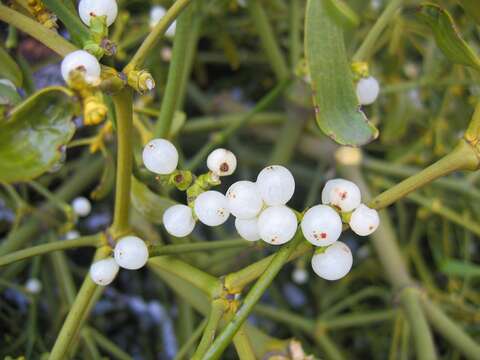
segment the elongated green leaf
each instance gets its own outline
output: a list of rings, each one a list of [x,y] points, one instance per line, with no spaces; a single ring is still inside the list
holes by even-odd
[[[360,22],[358,15],[342,0],[325,0],[328,7],[328,10],[333,17],[338,21],[340,25],[347,26],[358,26]]]
[[[480,25],[480,3],[476,0],[457,0],[464,9],[467,15],[474,19],[476,23]]]
[[[480,276],[480,266],[469,262],[450,259],[442,262],[440,269],[443,273],[450,275],[463,276],[472,276],[476,277]]]
[[[131,197],[132,203],[136,210],[152,223],[161,225],[164,211],[169,207],[176,204],[176,202],[170,199],[158,195],[152,192],[149,188],[134,177],[132,177],[132,184]]]
[[[358,146],[368,143],[378,136],[378,130],[368,120],[365,115],[360,109],[355,91],[349,62],[347,58],[341,26],[329,14],[325,1],[309,0],[307,4],[305,31],[305,51],[307,63],[311,78],[311,83],[317,123],[322,131],[338,143],[345,145]]]
[[[72,119],[73,113],[73,103],[66,89],[58,87],[44,89],[24,101],[12,111],[10,117],[0,124],[0,181],[9,182],[26,181],[39,176],[49,170],[61,159],[62,153],[61,149],[73,136],[75,129]]]
[[[480,60],[479,58],[462,38],[457,30],[451,15],[445,10],[438,6],[433,4],[422,4],[418,13],[418,18],[430,27],[433,32],[437,45],[448,59],[453,62],[474,68],[478,71],[480,71]]]
[[[19,67],[16,63],[7,52],[7,51],[0,46],[0,78],[5,78],[11,81],[16,87],[20,87],[22,84],[22,72]]]
[[[21,98],[14,87],[9,84],[5,84],[1,79],[0,82],[0,105],[16,105],[21,102]]]
[[[104,162],[105,162],[102,174],[100,181],[92,192],[91,191],[90,197],[95,200],[99,200],[105,198],[110,193],[114,186],[115,174],[115,162],[113,157],[108,150],[104,150]]]

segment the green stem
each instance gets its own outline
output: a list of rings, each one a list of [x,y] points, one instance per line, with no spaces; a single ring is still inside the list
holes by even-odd
[[[148,261],[150,266],[159,270],[172,274],[185,280],[208,295],[214,298],[221,292],[221,285],[218,279],[180,260],[178,260],[168,256],[163,256],[161,257],[152,258]]]
[[[204,319],[197,327],[194,331],[191,336],[182,346],[177,353],[174,359],[175,360],[181,360],[185,358],[190,350],[202,334],[205,328],[207,323],[207,319]]]
[[[50,30],[26,16],[16,11],[15,11],[4,5],[0,4],[0,20],[11,25],[33,37],[52,50],[61,56],[65,56],[69,53],[78,49],[75,46],[66,40],[55,32]]]
[[[166,245],[152,246],[149,250],[150,257],[162,256],[169,255],[178,254],[182,254],[190,252],[205,251],[217,250],[231,248],[246,247],[250,247],[256,245],[254,242],[249,242],[240,238],[239,240],[234,240],[214,241],[182,244]],[[1,257],[0,259],[0,266],[1,264]]]
[[[437,331],[449,342],[469,359],[473,360],[478,359],[480,352],[480,345],[473,339],[469,336],[453,321],[446,315],[445,315],[440,307],[425,297],[421,297],[421,303],[422,307],[430,323],[436,331]]]
[[[367,35],[364,39],[361,45],[351,59],[354,61],[365,61],[369,59],[372,55],[374,47],[382,32],[387,26],[391,21],[397,10],[399,9],[403,2],[403,0],[391,0],[388,4]]]
[[[294,327],[308,334],[312,334],[315,330],[315,321],[312,320],[300,315],[274,307],[268,306],[261,304],[257,304],[255,307],[254,312],[259,315],[272,319],[278,322],[283,323],[289,326]]]
[[[113,237],[127,233],[129,230],[129,214],[130,200],[131,178],[133,162],[132,125],[132,89],[126,88],[120,92],[113,96],[113,100],[115,108],[117,136],[117,156],[116,177],[115,204],[112,228]]]
[[[160,109],[160,113],[157,120],[154,131],[155,137],[166,137],[169,132],[177,106],[178,101],[181,97],[180,91],[186,88],[181,86],[184,79],[184,73],[186,69],[186,63],[185,59],[191,36],[191,30],[194,8],[190,7],[178,17],[172,52],[172,57],[169,68],[166,86]]]
[[[99,246],[101,243],[101,237],[98,235],[93,235],[70,240],[63,240],[55,242],[43,244],[14,252],[0,257],[0,266],[4,266],[12,263],[32,257],[37,256],[56,251],[77,248],[82,247]]]
[[[329,330],[340,329],[359,326],[366,326],[370,325],[374,323],[382,322],[392,320],[396,316],[397,310],[379,310],[377,311],[368,312],[362,313],[352,313],[345,315],[340,316],[326,320],[320,321],[321,326]]]
[[[69,201],[88,187],[95,181],[98,180],[98,176],[103,166],[103,162],[101,158],[93,158],[89,157],[85,162],[81,172],[79,171],[65,182],[59,190],[55,192],[56,197],[65,201]],[[33,238],[41,231],[40,229],[45,228],[45,224],[42,220],[39,215],[34,215],[27,220],[21,227],[9,234],[9,236],[1,242],[0,249],[0,256],[10,253],[24,246],[27,242]],[[49,211],[53,206],[48,202],[40,207],[38,214],[42,214]]]
[[[95,329],[90,327],[88,327],[87,329],[99,347],[114,358],[118,360],[133,360],[133,358],[121,349],[107,337]]]
[[[91,300],[95,293],[97,286],[88,274],[87,274],[63,325],[52,349],[49,359],[52,360],[62,360],[66,358],[66,355],[69,350],[74,337],[78,334],[82,320],[86,315],[85,313],[91,302]],[[110,248],[104,247],[97,250],[94,258],[101,258],[106,256],[110,252]]]
[[[277,79],[279,81],[283,80],[289,77],[290,73],[287,64],[278,44],[276,40],[275,35],[261,2],[257,0],[248,0],[247,3],[248,9],[260,38],[262,45],[271,65]]]
[[[231,293],[238,293],[246,286],[264,273],[276,257],[276,254],[272,254],[236,272],[230,273],[225,277],[224,284],[225,288]],[[289,256],[288,261],[290,261],[301,256],[310,251],[311,251],[312,247],[309,243],[305,242],[297,247]]]
[[[232,319],[217,337],[206,353],[203,359],[210,359],[214,360],[220,358],[225,349],[232,340],[234,336],[244,323],[258,301],[286,262],[303,239],[301,231],[298,231],[294,239],[278,250],[268,267],[248,293],[243,303]]]
[[[343,355],[338,347],[333,341],[327,333],[323,333],[319,334],[315,334],[315,340],[317,343],[322,349],[325,354],[326,358],[330,360],[343,360],[345,359]]]
[[[159,22],[155,26],[143,42],[126,67],[123,72],[127,73],[132,70],[139,68],[143,65],[148,54],[156,45],[169,27],[186,7],[190,4],[191,0],[176,0]],[[178,26],[176,30],[178,32]]]
[[[220,132],[214,135],[209,142],[200,149],[191,161],[187,164],[186,169],[191,171],[195,170],[208,155],[211,151],[228,140],[234,133],[251,120],[253,116],[267,109],[283,92],[286,87],[290,84],[290,80],[285,80],[281,82],[267,94],[247,113],[233,122]]]
[[[423,310],[422,309],[420,301],[421,296],[417,289],[411,287],[407,287],[402,290],[400,297],[403,306],[412,331],[416,350],[417,358],[423,360],[433,360],[437,358],[434,342]]]
[[[255,355],[251,344],[248,336],[245,330],[245,326],[242,326],[234,336],[233,341],[239,360],[256,360]]]
[[[77,38],[82,41],[82,43],[90,38],[90,34],[88,28],[81,22],[79,18],[76,14],[71,12],[66,6],[63,1],[57,0],[43,0],[43,2],[62,22],[68,30],[72,36]]]
[[[215,335],[221,319],[225,312],[227,304],[224,299],[215,299],[212,303],[206,326],[199,344],[191,360],[197,360],[201,359],[214,340]]]
[[[479,163],[479,159],[473,147],[462,139],[459,144],[447,155],[428,167],[416,174],[408,178],[374,198],[368,205],[377,209],[386,207],[415,190],[425,185],[438,178],[458,170],[473,170],[477,168]]]
[[[289,7],[289,29],[290,27],[289,36],[289,44],[290,66],[293,71],[296,67],[300,59],[301,55],[301,13],[300,9],[302,3],[298,0],[290,0]]]

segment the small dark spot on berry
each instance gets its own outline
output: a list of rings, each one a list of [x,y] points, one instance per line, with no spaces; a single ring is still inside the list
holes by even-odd
[[[225,162],[220,165],[220,170],[223,172],[227,172],[229,169],[229,165]]]
[[[175,176],[174,179],[175,182],[179,183],[183,181],[183,175],[179,174]]]
[[[324,239],[328,236],[327,235],[325,232],[322,232],[320,235],[321,238]]]

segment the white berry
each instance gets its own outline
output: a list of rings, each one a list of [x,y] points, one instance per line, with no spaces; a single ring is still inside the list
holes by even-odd
[[[372,209],[367,206],[361,203],[353,212],[350,219],[349,224],[351,229],[357,234],[361,236],[367,236],[371,234],[378,228],[380,221],[378,213],[375,209]]]
[[[377,98],[379,94],[380,89],[378,81],[373,77],[366,77],[368,78],[363,78],[358,81],[356,88],[356,92],[358,100],[361,105],[369,105],[373,103]]]
[[[195,199],[194,206],[194,210],[196,215],[200,221],[206,225],[211,226],[217,226],[223,224],[228,218],[230,214],[226,197],[218,191],[214,191],[210,190],[202,193]]]
[[[295,213],[287,207],[283,205],[267,207],[260,215],[258,219],[258,226],[261,239],[270,244],[275,245],[281,245],[291,240],[295,234],[298,225]]]
[[[299,285],[305,284],[308,280],[309,276],[308,272],[303,268],[296,267],[292,273],[292,278],[293,282]]]
[[[78,5],[78,9],[79,15],[82,21],[88,26],[90,26],[90,21],[93,16],[106,16],[106,22],[108,27],[114,22],[116,18],[118,13],[118,8],[116,0],[80,0]]]
[[[269,206],[282,205],[286,204],[290,200],[294,193],[295,189],[295,183],[292,173],[286,168],[279,165],[265,167],[258,175],[256,182],[264,202]]]
[[[155,5],[150,9],[149,26],[152,28],[161,20],[166,13],[166,12],[165,8],[159,5]]]
[[[172,22],[165,33],[166,37],[172,38],[173,37],[174,37],[176,30],[176,20]]]
[[[73,200],[71,205],[75,214],[81,217],[85,217],[89,215],[91,211],[91,204],[89,200],[87,198],[83,197],[78,197]]]
[[[115,259],[110,257],[102,260],[97,261],[91,265],[90,270],[90,275],[92,279],[97,285],[104,286],[109,285],[115,278],[119,270],[119,266],[115,260]]]
[[[323,253],[317,250],[317,251],[312,258],[311,262],[312,268],[316,274],[320,277],[330,281],[337,280],[345,276],[350,270],[352,266],[353,260],[352,254],[350,249],[347,245],[340,241],[337,241],[328,247]]]
[[[95,56],[92,55],[86,51],[82,50],[79,50],[72,52],[65,56],[61,64],[61,73],[64,80],[68,83],[70,74],[73,70],[78,70],[83,72],[84,74],[85,81],[90,84],[97,84],[100,80],[101,68],[99,63]]]
[[[301,224],[302,233],[309,242],[316,246],[327,246],[337,241],[341,234],[342,230],[342,222],[340,217],[337,212],[327,205],[316,205],[308,210],[304,215]]]
[[[235,171],[237,164],[237,160],[235,155],[230,151],[226,149],[220,148],[211,152],[207,158],[207,166],[210,171],[219,176],[224,176],[231,175]]]
[[[356,184],[350,181],[343,179],[334,179],[328,181],[325,186],[322,192],[322,203],[327,204],[334,206],[338,208],[343,212],[348,212],[353,210],[360,205],[361,201],[361,194],[360,190]]]
[[[229,211],[236,217],[242,219],[250,219],[256,217],[263,207],[263,201],[261,197],[256,184],[250,181],[238,181],[229,188],[226,194],[226,199],[227,197]]]
[[[119,266],[126,269],[135,270],[139,269],[145,265],[148,259],[149,255],[147,246],[143,240],[135,236],[127,236],[120,239],[117,243],[114,250],[114,256],[115,260]]]
[[[235,227],[240,236],[244,239],[250,241],[255,241],[260,240],[260,236],[258,226],[258,218],[247,219],[243,219],[235,218]]]
[[[25,285],[26,290],[30,293],[33,294],[37,294],[41,292],[42,288],[42,284],[40,280],[36,278],[32,278],[28,279]]]
[[[175,146],[169,141],[165,139],[158,138],[152,140],[145,145],[142,156],[143,156],[143,161],[147,169],[154,173],[164,175],[172,173],[177,168],[179,155]]]
[[[76,230],[69,230],[65,235],[65,239],[68,240],[72,240],[77,238],[80,237],[80,233]]]
[[[170,207],[164,212],[163,217],[163,223],[168,233],[174,236],[179,237],[184,237],[190,234],[193,230],[195,225],[195,221],[193,217],[192,209],[188,206],[182,204],[178,204]]]

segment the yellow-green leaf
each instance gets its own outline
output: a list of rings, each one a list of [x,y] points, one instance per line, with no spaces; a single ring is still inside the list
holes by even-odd
[[[450,14],[442,8],[433,4],[422,4],[418,13],[418,18],[430,27],[434,35],[437,45],[448,59],[453,62],[474,68],[478,71],[480,71],[480,59],[474,52],[460,35]]]
[[[21,87],[22,83],[22,71],[16,63],[11,57],[5,49],[0,46],[0,78],[5,78],[9,80],[17,87]]]
[[[331,15],[338,21],[340,25],[347,26],[353,26],[355,27],[359,25],[360,21],[358,16],[353,9],[352,9],[342,0],[325,0],[326,2],[327,8]]]
[[[68,143],[75,131],[75,126],[71,120],[73,115],[73,103],[67,89],[59,87],[46,88],[27,99],[13,109],[9,117],[0,124],[0,182],[13,182],[30,180],[39,176],[53,167],[62,157],[62,147]]]
[[[163,212],[169,207],[176,204],[176,202],[168,198],[157,195],[153,192],[145,185],[132,176],[132,183],[131,196],[132,204],[138,212],[151,222],[157,224],[161,224],[163,220]]]
[[[378,135],[378,131],[374,125],[370,123],[358,104],[349,62],[347,58],[341,25],[330,15],[325,1],[309,0],[307,4],[305,31],[305,51],[307,64],[310,75],[317,123],[321,130],[335,141],[344,145],[359,146],[374,140]]]

